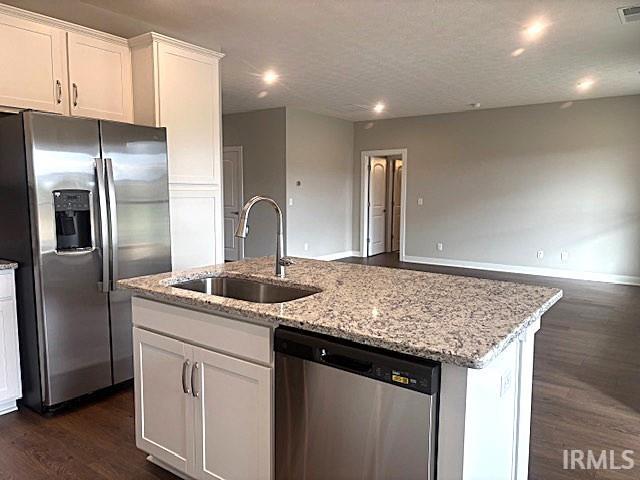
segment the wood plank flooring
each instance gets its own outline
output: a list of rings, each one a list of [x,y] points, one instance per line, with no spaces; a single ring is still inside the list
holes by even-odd
[[[535,357],[530,480],[640,479],[640,288],[511,274],[400,263],[396,254],[383,254],[369,259],[351,258],[344,261],[541,284],[564,288],[565,298],[545,315],[537,338]],[[0,417],[0,479],[17,480],[70,479],[94,480],[113,479],[176,479],[172,475],[146,461],[145,454],[135,449],[132,388],[128,388],[51,417],[41,416],[26,409]],[[568,471],[562,469],[562,452],[564,448],[604,450],[635,450],[634,458],[638,466],[634,470]]]

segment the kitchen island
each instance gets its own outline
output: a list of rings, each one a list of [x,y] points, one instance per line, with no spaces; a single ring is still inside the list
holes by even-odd
[[[436,465],[439,479],[503,478],[526,479],[527,472],[534,333],[538,330],[541,315],[563,296],[561,291],[544,287],[464,277],[295,258],[284,279],[273,276],[273,258],[261,258],[215,266],[119,281],[119,286],[133,291],[136,392],[137,445],[151,455],[152,460],[185,476],[196,478],[273,478],[273,330],[282,325],[442,364]],[[182,282],[212,276],[242,277],[304,290],[307,296],[289,302],[265,304],[212,295],[175,287]],[[175,382],[164,380],[173,373],[183,380],[173,402],[166,389],[175,388]],[[218,396],[207,395],[207,374],[212,387]],[[253,379],[249,383],[239,381],[240,377]],[[179,412],[179,418],[170,418],[173,411]],[[206,412],[218,412],[214,419]]]

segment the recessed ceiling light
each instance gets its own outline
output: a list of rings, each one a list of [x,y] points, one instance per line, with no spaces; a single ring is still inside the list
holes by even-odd
[[[522,33],[525,38],[530,41],[536,40],[542,36],[549,25],[543,20],[539,19],[539,20],[534,21],[527,25],[524,29]]]
[[[267,71],[263,73],[262,78],[265,83],[269,85],[273,84],[274,83],[278,80],[279,76],[275,71],[271,70],[267,70]]]
[[[576,87],[578,91],[583,92],[587,91],[591,89],[595,83],[595,82],[596,81],[591,78],[586,78],[581,80],[577,83]]]
[[[481,107],[481,103],[477,102],[473,103],[471,103],[470,102],[469,107],[472,108],[476,109]]]
[[[525,52],[525,49],[523,48],[518,48],[511,52],[511,56],[513,57],[517,57],[521,55]]]
[[[269,93],[265,90],[261,91],[257,94],[258,99],[259,98],[263,98],[267,96],[268,94]]]
[[[378,114],[384,111],[385,109],[385,104],[381,102],[377,102],[373,108],[373,111]]]

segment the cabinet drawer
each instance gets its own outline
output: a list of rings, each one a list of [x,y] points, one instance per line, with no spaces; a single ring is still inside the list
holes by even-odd
[[[231,319],[212,314],[197,311],[140,298],[134,297],[132,301],[133,309],[133,324],[138,327],[151,330],[183,340],[189,343],[237,357],[269,365],[272,361],[272,331],[270,327],[254,324],[240,320]]]
[[[13,277],[12,273],[0,273],[0,299],[13,297]]]

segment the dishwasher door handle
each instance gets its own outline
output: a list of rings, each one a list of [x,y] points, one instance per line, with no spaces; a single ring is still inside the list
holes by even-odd
[[[373,367],[372,362],[358,360],[351,357],[338,354],[331,354],[324,348],[320,348],[320,359],[324,364],[335,367],[354,371],[360,373],[367,373],[371,371]]]

